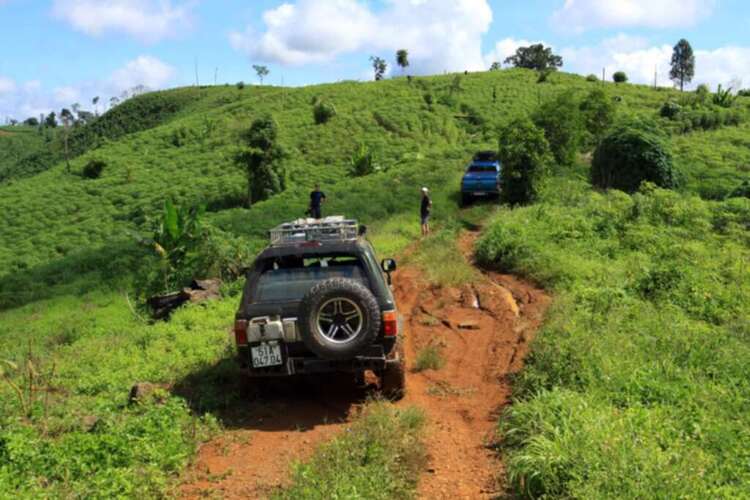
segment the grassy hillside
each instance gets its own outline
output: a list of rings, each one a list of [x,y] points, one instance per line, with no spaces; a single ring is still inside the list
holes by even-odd
[[[455,227],[459,177],[473,150],[497,147],[497,127],[560,93],[572,90],[582,95],[599,86],[616,103],[618,115],[656,116],[663,101],[680,95],[639,86],[593,83],[574,75],[554,74],[548,83],[537,84],[533,71],[505,71],[361,83],[349,82],[292,89],[268,87],[180,89],[133,98],[77,133],[82,145],[69,173],[63,164],[0,186],[0,359],[3,366],[0,399],[0,496],[76,496],[155,495],[167,491],[199,442],[221,422],[221,412],[241,396],[227,336],[237,298],[238,283],[227,284],[222,301],[180,310],[168,324],[145,322],[133,303],[132,280],[146,260],[134,234],[147,232],[168,197],[185,206],[204,202],[208,208],[207,222],[222,242],[248,256],[262,247],[268,227],[303,214],[311,185],[318,180],[328,195],[327,211],[357,217],[369,226],[377,247],[384,255],[398,252],[417,239],[419,188],[425,184],[434,190],[436,224]],[[676,161],[685,177],[684,194],[648,194],[641,202],[590,194],[584,170],[558,172],[541,204],[503,213],[509,226],[523,232],[522,242],[503,233],[503,217],[490,229],[482,255],[489,261],[507,264],[548,284],[560,293],[560,315],[569,317],[590,302],[602,308],[597,282],[612,263],[617,271],[604,298],[632,297],[648,311],[663,310],[664,322],[684,314],[693,335],[729,328],[728,318],[748,311],[719,285],[744,278],[731,257],[745,255],[747,228],[743,202],[708,203],[693,196],[722,197],[747,177],[747,123],[701,132],[671,132]],[[288,190],[249,209],[241,207],[247,182],[232,160],[251,121],[267,113],[278,122],[281,142],[288,152]],[[521,395],[533,402],[532,388],[575,391],[584,402],[595,391],[598,407],[615,414],[632,402],[611,403],[604,395],[618,385],[565,385],[584,376],[575,347],[594,345],[606,323],[586,317],[574,319],[578,342],[564,353],[572,364],[553,368],[535,362]],[[512,477],[539,477],[549,464],[529,459],[526,470],[522,459],[542,429],[557,429],[553,404],[540,400],[535,429],[519,429],[519,445],[509,465]],[[355,179],[346,174],[350,157],[362,142],[369,147],[384,171]],[[141,405],[127,406],[127,389],[138,380],[175,388]],[[628,280],[641,277],[646,289],[652,267],[654,281],[669,280],[668,299],[639,296]],[[603,489],[581,490],[557,476],[531,492],[602,493]],[[338,114],[326,124],[315,125],[312,110],[315,98],[334,104]],[[554,317],[538,348],[541,359],[560,340]],[[86,179],[80,172],[92,158],[107,163],[99,179]],[[634,356],[631,368],[641,368],[645,381],[661,360]],[[594,452],[579,457],[581,470],[608,462]],[[692,257],[707,267],[687,273],[692,281],[680,281]],[[725,381],[726,372],[715,372],[721,391],[741,390]],[[675,257],[668,251],[685,237],[689,252]],[[602,374],[609,364],[602,349],[592,370]],[[741,421],[727,436],[730,442],[749,427]],[[663,270],[650,260],[659,254],[659,265],[674,261],[683,267]],[[705,282],[710,286],[710,300],[693,289]],[[727,243],[728,252],[712,257],[710,249]],[[638,210],[656,214],[619,222]],[[630,223],[627,242],[620,241],[621,225]],[[664,438],[681,444],[680,429]],[[703,451],[716,467],[728,464]],[[685,389],[690,404],[704,400]],[[684,419],[683,407],[665,409]],[[656,467],[645,455],[636,464]],[[559,470],[574,471],[565,457]],[[747,113],[747,101],[742,101],[737,112]],[[631,277],[633,263],[645,266]],[[582,438],[598,442],[593,430]],[[707,485],[727,479],[719,473]],[[664,205],[665,215],[648,203]],[[691,223],[703,231],[688,234]]]
[[[0,184],[11,179],[32,175],[38,172],[24,168],[23,160],[31,155],[43,151],[52,140],[54,136],[52,130],[41,134],[36,127],[15,126],[13,127],[0,127]]]

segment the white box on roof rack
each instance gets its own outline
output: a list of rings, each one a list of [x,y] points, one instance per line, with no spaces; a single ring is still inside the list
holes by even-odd
[[[282,224],[270,230],[269,234],[271,245],[292,244],[307,241],[346,241],[355,240],[358,236],[358,222],[353,219],[346,219],[342,216],[331,216],[321,219],[300,219],[287,223]]]

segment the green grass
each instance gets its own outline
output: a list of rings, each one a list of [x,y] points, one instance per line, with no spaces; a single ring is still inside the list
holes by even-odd
[[[398,409],[388,403],[376,402],[367,405],[362,414],[347,430],[338,437],[320,447],[309,461],[297,464],[293,469],[292,484],[272,497],[278,499],[316,499],[325,500],[333,498],[400,499],[414,498],[418,479],[427,459],[423,441],[424,414],[416,407]]]
[[[547,286],[555,295],[555,305],[516,384],[516,401],[501,421],[508,474],[512,486],[524,496],[580,498],[745,498],[750,488],[749,455],[745,444],[750,437],[750,364],[750,282],[748,241],[750,202],[744,198],[714,203],[668,191],[648,189],[632,196],[615,191],[604,194],[592,192],[585,182],[558,179],[557,189],[547,191],[538,205],[500,212],[479,242],[478,255],[485,264],[520,273]]]
[[[416,372],[420,372],[428,370],[438,370],[444,366],[445,360],[442,355],[440,347],[434,344],[430,344],[419,351],[416,358],[413,369]]]

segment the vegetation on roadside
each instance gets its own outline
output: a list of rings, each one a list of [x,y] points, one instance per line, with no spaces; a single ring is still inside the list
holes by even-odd
[[[294,467],[291,485],[271,497],[277,499],[316,499],[325,500],[333,498],[402,499],[414,498],[418,479],[427,459],[423,441],[423,429],[425,418],[421,410],[415,407],[399,409],[386,402],[372,402],[367,405],[348,430],[319,448],[311,459]]]
[[[428,370],[438,370],[444,366],[445,362],[439,346],[434,344],[430,344],[419,351],[414,362],[414,372],[420,372]]]

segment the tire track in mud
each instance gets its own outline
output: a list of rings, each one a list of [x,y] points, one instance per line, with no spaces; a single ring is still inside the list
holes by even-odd
[[[520,370],[531,339],[539,326],[550,300],[543,291],[510,275],[484,273],[473,283],[456,289],[428,284],[417,267],[405,266],[394,274],[394,292],[405,327],[405,346],[407,365],[406,396],[398,405],[415,405],[424,409],[428,421],[425,437],[429,458],[428,466],[420,478],[418,496],[427,499],[454,498],[493,498],[502,492],[502,464],[492,446],[496,441],[494,434],[500,413],[509,400],[511,390],[508,375]],[[223,420],[226,431],[202,447],[177,494],[185,498],[263,498],[290,480],[290,463],[310,457],[316,446],[340,433],[368,397],[368,390],[355,386],[351,377],[340,375],[310,379],[258,381],[253,388],[253,394],[239,402]],[[419,351],[430,344],[438,345],[445,363],[442,369],[417,373],[412,370]],[[464,255],[470,260],[476,233],[462,234],[459,245]]]

